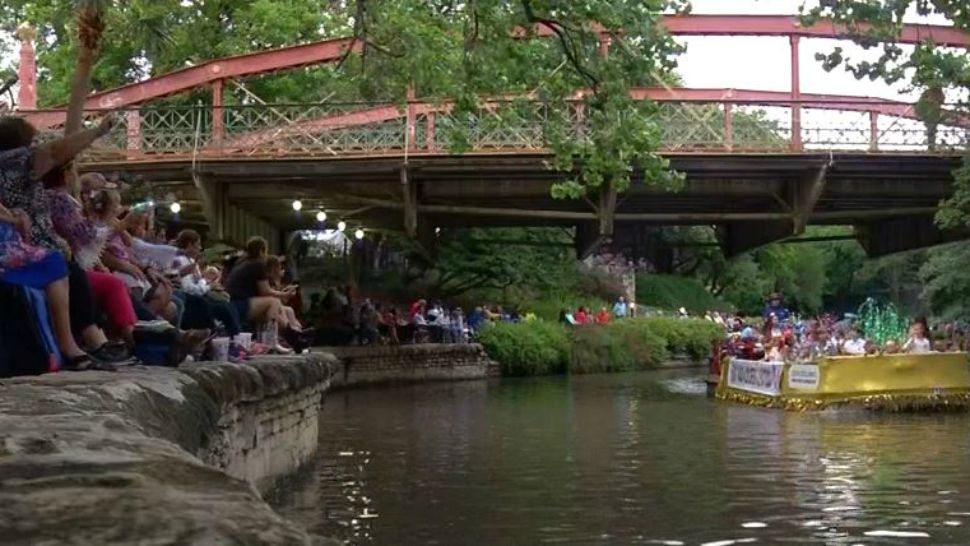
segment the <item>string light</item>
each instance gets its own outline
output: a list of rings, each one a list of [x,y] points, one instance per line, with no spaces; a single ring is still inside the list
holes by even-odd
[[[325,222],[327,218],[327,214],[323,211],[320,211],[316,213],[316,218],[317,222],[321,223]]]
[[[180,213],[181,209],[181,206],[179,202],[174,202],[169,206],[171,213],[176,215]]]
[[[337,225],[337,227],[338,231],[343,232],[346,230],[346,223],[343,221],[339,221]]]
[[[301,201],[299,200],[294,200],[292,204],[292,207],[294,211],[298,212],[302,210],[303,205]]]
[[[355,231],[355,238],[359,240],[363,239],[365,235],[363,229],[359,228]]]

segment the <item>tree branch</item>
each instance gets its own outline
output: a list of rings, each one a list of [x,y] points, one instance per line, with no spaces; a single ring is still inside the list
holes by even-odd
[[[599,83],[599,79],[586,68],[580,61],[579,57],[572,40],[569,36],[566,26],[561,22],[553,19],[538,17],[535,13],[531,0],[520,0],[528,23],[541,24],[547,27],[555,33],[559,39],[561,46],[563,52],[572,66],[580,76],[587,80],[594,94],[598,92]]]

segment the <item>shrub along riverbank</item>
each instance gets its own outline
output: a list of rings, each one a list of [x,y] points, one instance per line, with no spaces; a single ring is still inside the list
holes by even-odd
[[[708,355],[712,342],[723,335],[723,330],[712,322],[697,319],[683,320],[672,318],[652,317],[616,321],[604,326],[594,325],[570,327],[542,320],[517,324],[498,323],[480,332],[478,339],[490,357],[500,363],[503,375],[539,375],[565,373],[619,372],[653,369],[673,355],[686,355],[693,359],[702,360]]]

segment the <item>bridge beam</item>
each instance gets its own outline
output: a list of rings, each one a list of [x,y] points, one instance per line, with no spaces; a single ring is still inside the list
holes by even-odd
[[[405,165],[400,168],[400,178],[403,201],[404,226],[406,235],[410,238],[415,239],[418,235],[418,192],[417,184],[411,177],[408,167]]]
[[[855,226],[856,234],[861,244],[870,257],[877,257],[966,239],[970,237],[970,231],[964,230],[942,231],[936,225],[931,215],[923,215],[882,219]]]
[[[209,236],[220,241],[226,240],[225,217],[227,198],[225,185],[213,179],[193,174],[194,183],[202,202],[203,213],[209,226]]]
[[[827,173],[831,163],[825,163],[815,173],[806,177],[794,186],[792,203],[794,211],[794,220],[793,235],[802,235],[805,231],[815,207],[825,188],[827,179]]]
[[[735,221],[722,224],[717,228],[716,233],[726,257],[733,257],[762,246],[790,237],[793,231],[793,222],[789,220],[776,220],[774,221]]]

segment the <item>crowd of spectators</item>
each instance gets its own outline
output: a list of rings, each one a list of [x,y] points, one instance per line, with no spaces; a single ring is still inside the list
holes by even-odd
[[[238,337],[241,333],[256,331],[259,344],[234,344],[232,358],[247,358],[251,352],[287,353],[306,348],[313,331],[304,330],[291,303],[296,299],[296,286],[284,286],[281,260],[267,255],[267,241],[255,237],[249,241],[242,256],[217,263],[202,263],[202,238],[192,230],[182,230],[173,241],[166,240],[154,226],[154,206],[149,202],[126,204],[116,186],[97,173],[75,174],[72,159],[112,127],[108,117],[98,126],[58,140],[36,145],[34,127],[19,117],[0,117],[0,289],[13,303],[30,301],[9,295],[38,293],[40,303],[26,309],[36,322],[38,336],[52,361],[44,368],[17,369],[8,357],[2,374],[37,373],[53,368],[66,370],[109,369],[138,360],[175,366],[189,357],[204,357],[214,336]],[[14,313],[4,312],[0,332],[17,331]],[[14,341],[5,339],[0,345],[10,346]]]
[[[724,326],[727,332],[726,340],[718,349],[721,357],[730,356],[752,360],[780,361],[791,360],[812,360],[826,356],[860,356],[864,355],[961,351],[966,349],[965,339],[960,328],[954,323],[943,324],[935,337],[925,317],[919,317],[911,321],[907,332],[898,339],[888,338],[877,342],[875,332],[867,332],[856,316],[849,314],[840,319],[830,313],[807,318],[795,318],[784,305],[780,294],[771,294],[762,315],[756,322],[739,315],[725,315],[715,312],[707,313],[706,318]]]

